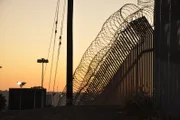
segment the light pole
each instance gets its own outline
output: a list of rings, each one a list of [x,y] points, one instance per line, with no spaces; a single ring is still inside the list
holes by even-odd
[[[48,59],[40,58],[42,59],[38,59],[37,62],[38,63],[42,63],[42,74],[41,87],[43,88],[44,75],[44,63],[48,63]]]
[[[42,91],[41,96],[41,106],[43,109],[44,105],[44,95],[43,91],[44,93],[43,88],[44,74],[44,63],[48,63],[48,59],[40,58],[42,59],[38,59],[37,62],[38,63],[42,63],[42,74],[41,87],[42,89],[41,93]]]

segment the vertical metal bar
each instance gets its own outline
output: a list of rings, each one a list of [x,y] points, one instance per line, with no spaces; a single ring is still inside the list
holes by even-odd
[[[42,91],[41,96],[41,108],[45,107],[44,106],[44,94],[43,89],[44,91],[43,87],[44,73],[44,64],[45,60],[43,58],[42,60],[42,78],[41,85],[42,89],[41,93]]]
[[[153,70],[154,73],[153,76],[154,74],[153,79],[153,92],[155,99],[159,102],[157,103],[161,103],[160,99],[161,95],[160,77],[160,68],[159,63],[160,61],[159,56],[160,58],[159,54],[160,56],[159,51],[159,47],[161,46],[158,46],[161,40],[161,13],[161,0],[155,0],[154,4],[155,3],[154,7],[155,5],[154,16],[154,27],[155,25],[154,32],[154,37],[153,42],[154,54],[153,56],[154,60],[153,58],[154,62],[153,66],[154,70],[153,68],[154,72]]]
[[[67,106],[71,106],[72,105],[73,97],[73,0],[68,0],[68,6],[67,10],[68,8],[67,17],[67,87],[66,100],[66,104]]]
[[[138,51],[139,43],[137,43],[136,56],[137,63],[136,64],[136,95],[138,91]]]
[[[41,87],[43,88],[44,75],[44,61],[42,59],[42,76]]]
[[[169,34],[167,40],[169,42],[168,47],[168,70],[167,68],[168,72],[168,80],[167,78],[168,83],[167,81],[168,87],[168,106],[170,102],[171,92],[171,88],[170,90],[171,86],[170,88],[172,82],[170,82],[171,77],[170,79],[171,76],[170,73],[171,72],[170,68],[171,70],[170,63],[170,53],[171,47],[170,49],[171,45],[171,42],[170,42],[172,38],[172,33],[171,35],[172,29],[172,23],[171,16],[172,18],[171,13],[171,9],[172,5],[171,4],[171,0],[169,2],[170,6],[169,7],[169,31],[170,29]]]

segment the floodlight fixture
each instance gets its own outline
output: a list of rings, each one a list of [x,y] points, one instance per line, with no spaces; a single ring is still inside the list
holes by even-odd
[[[49,62],[48,59],[40,58],[42,59],[38,59],[37,62],[38,63],[48,63]]]
[[[21,88],[27,83],[25,82],[20,82],[18,81],[17,83],[20,87]]]

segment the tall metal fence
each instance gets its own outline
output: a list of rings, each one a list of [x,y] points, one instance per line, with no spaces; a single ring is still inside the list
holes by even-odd
[[[153,83],[152,78],[153,73],[152,69],[153,63],[152,64],[153,54],[153,28],[152,30],[153,22],[153,6],[140,7],[133,4],[126,4],[116,12],[107,19],[98,35],[88,48],[84,54],[79,64],[74,73],[73,77],[73,83],[74,99],[73,103],[77,105],[100,104],[121,104],[123,100],[127,97],[130,91],[138,91],[139,88],[148,91],[148,95],[151,95],[153,91],[152,87]],[[59,103],[59,105],[65,104],[66,96],[62,94]],[[66,92],[66,87],[63,91]],[[109,97],[110,99],[106,99]]]
[[[153,30],[151,26],[148,22],[144,16],[131,22],[127,25],[126,29],[117,34],[118,37],[107,53],[102,64],[99,67],[96,74],[91,78],[92,82],[88,86],[82,95],[78,100],[77,98],[76,104],[85,105],[91,104],[104,105],[108,104],[113,105],[124,104],[128,96],[133,92],[135,93],[141,90],[145,92],[150,96],[153,94]]]

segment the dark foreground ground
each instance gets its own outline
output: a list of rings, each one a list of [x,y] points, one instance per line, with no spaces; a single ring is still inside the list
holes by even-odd
[[[0,120],[137,120],[136,117],[128,117],[124,115],[120,107],[116,106],[71,106],[62,106],[64,107],[48,108],[31,110],[13,111],[0,112]]]

